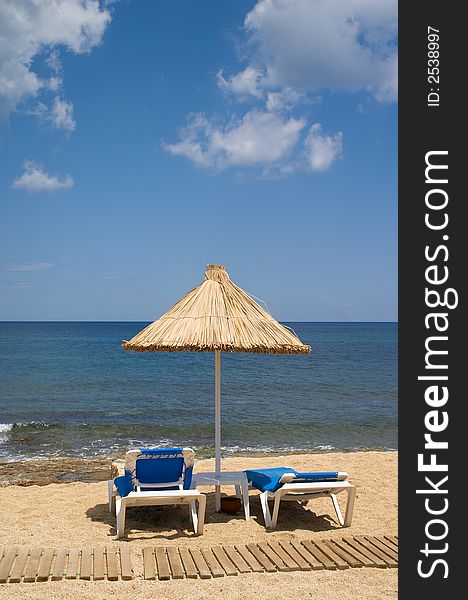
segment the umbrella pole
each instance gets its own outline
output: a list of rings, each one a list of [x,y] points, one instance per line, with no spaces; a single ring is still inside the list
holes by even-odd
[[[221,351],[215,351],[215,468],[216,476],[219,476],[221,469]],[[220,487],[218,484],[215,488],[215,508],[216,512],[220,512]]]

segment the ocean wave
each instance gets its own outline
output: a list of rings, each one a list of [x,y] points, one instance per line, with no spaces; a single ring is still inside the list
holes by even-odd
[[[21,422],[9,423],[0,423],[0,444],[7,442],[9,438],[9,434],[14,433],[14,431],[23,428],[37,429],[38,428],[48,427],[52,426],[49,423],[32,421],[25,423]]]
[[[128,449],[152,446],[192,446],[200,459],[214,457],[214,427],[203,424],[191,427],[187,424],[177,426],[156,424],[87,423],[83,421],[58,423],[37,420],[28,422],[0,423],[0,461],[8,461],[64,457],[89,458],[112,458],[123,456]],[[225,457],[248,455],[256,456],[267,455],[284,455],[308,453],[348,452],[373,450],[390,451],[395,449],[390,440],[378,439],[378,435],[369,436],[367,429],[367,444],[356,444],[357,438],[361,437],[362,424],[354,424],[354,431],[344,433],[339,424],[325,428],[321,425],[317,427],[299,427],[293,423],[280,426],[270,425],[267,436],[261,431],[240,428],[236,431],[232,426],[226,435],[222,450]]]
[[[0,424],[0,431],[11,431],[12,429],[29,427],[34,428],[50,427],[52,424],[40,421],[32,421],[28,422],[18,422],[6,424]],[[5,427],[5,429],[1,428]]]
[[[12,429],[14,424],[10,423],[0,423],[0,444],[3,444],[8,441],[8,432]]]

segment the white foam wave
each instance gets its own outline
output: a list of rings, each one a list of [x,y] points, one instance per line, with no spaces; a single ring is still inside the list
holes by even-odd
[[[8,438],[8,433],[12,428],[14,424],[10,423],[0,423],[0,444],[2,444],[6,442]]]

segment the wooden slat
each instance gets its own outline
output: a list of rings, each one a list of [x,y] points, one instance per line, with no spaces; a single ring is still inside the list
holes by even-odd
[[[272,549],[280,558],[290,570],[300,570],[299,566],[283,548],[277,541],[271,541],[267,543]]]
[[[345,542],[344,539],[337,538],[333,540],[336,545],[346,552],[350,554],[360,561],[364,567],[375,567],[377,566],[374,561],[358,550]]]
[[[52,581],[62,580],[63,576],[64,576],[66,559],[68,555],[68,550],[63,548],[56,550],[56,555],[52,571],[51,577]]]
[[[263,572],[263,568],[252,553],[248,550],[246,546],[242,545],[238,545],[234,548],[236,548],[239,554],[245,561],[253,572]]]
[[[253,571],[251,568],[240,554],[236,550],[234,546],[224,546],[223,548],[225,553],[226,553],[230,560],[235,566],[240,573],[245,573]]]
[[[37,574],[37,581],[44,581],[48,580],[55,551],[53,548],[48,548],[43,550],[42,555],[39,562]]]
[[[301,543],[312,556],[323,565],[324,568],[330,570],[336,570],[336,564],[316,546],[312,542],[308,540],[302,540]]]
[[[78,549],[74,548],[69,551],[69,555],[67,568],[66,575],[66,579],[74,579],[77,577],[79,561],[79,553]]]
[[[144,579],[147,580],[154,580],[157,574],[156,563],[153,551],[153,548],[149,547],[144,547],[142,551],[143,555]]]
[[[367,540],[395,561],[399,560],[398,559],[398,553],[392,550],[387,546],[380,541],[377,537],[371,536],[364,536]]]
[[[369,551],[384,561],[388,567],[397,567],[397,562],[372,544],[372,543],[362,536],[355,536],[355,540],[357,541]]]
[[[398,546],[395,546],[395,544],[387,539],[386,536],[371,536],[374,538],[390,549],[395,555],[394,557],[397,561],[398,559]]]
[[[0,566],[0,583],[5,583],[7,580],[12,566],[15,559],[17,555],[18,549],[15,547],[7,549],[4,549],[4,554]]]
[[[398,539],[396,536],[388,535],[383,536],[388,540],[393,543],[396,548],[398,548]]]
[[[179,553],[180,557],[183,564],[184,570],[187,578],[198,578],[198,572],[195,564],[189,552],[188,548],[184,547],[179,547]]]
[[[118,562],[116,552],[116,548],[109,546],[106,548],[107,570],[107,577],[109,581],[118,580]]]
[[[29,553],[29,548],[25,547],[21,547],[19,550],[10,572],[9,581],[11,583],[16,583],[20,582],[23,574],[24,567],[28,557]]]
[[[281,547],[294,561],[298,566],[301,571],[311,571],[311,566],[306,560],[293,546],[290,541],[278,541]]]
[[[371,552],[365,547],[356,540],[350,537],[343,537],[342,539],[354,549],[362,554],[375,564],[373,565],[379,568],[387,568],[388,564],[379,557],[375,554]]]
[[[353,568],[361,568],[364,564],[352,554],[342,547],[331,540],[322,540],[322,543],[324,543],[333,551],[345,561]]]
[[[105,550],[102,546],[97,548],[94,548],[93,553],[93,580],[101,580],[105,579],[106,568],[105,563],[106,563],[105,558]]]
[[[343,570],[349,568],[349,564],[331,549],[328,545],[323,543],[319,541],[314,541],[315,545],[327,556],[337,565],[337,568]]]
[[[263,568],[266,572],[274,572],[277,570],[276,567],[265,554],[260,549],[255,543],[250,543],[246,545],[248,549],[253,555]]]
[[[211,572],[213,577],[222,577],[225,575],[224,571],[218,562],[216,558],[211,549],[207,548],[201,548],[201,552]]]
[[[92,568],[92,548],[86,547],[82,549],[81,555],[80,574],[80,579],[87,580],[91,580]]]
[[[184,569],[179,555],[176,547],[171,546],[166,548],[168,558],[173,579],[184,579]]]
[[[42,551],[42,548],[33,548],[30,553],[29,557],[24,569],[24,573],[23,582],[35,582],[38,567]]]
[[[310,566],[314,570],[321,570],[325,569],[324,563],[322,563],[314,556],[309,552],[306,549],[299,541],[293,540],[289,542],[292,547]]]
[[[268,558],[279,571],[291,571],[292,569],[288,567],[285,563],[269,545],[269,544],[265,542],[261,542],[257,544],[260,549]]]
[[[131,559],[129,549],[127,546],[120,546],[120,556],[121,578],[124,580],[129,580],[133,579],[133,571],[131,563]]]
[[[206,579],[211,578],[211,573],[208,566],[205,561],[199,549],[195,548],[190,548],[189,550],[197,568],[199,575],[202,579]]]
[[[157,565],[158,577],[161,580],[170,580],[170,569],[169,564],[166,553],[164,547],[159,546],[155,548],[155,556]]]
[[[211,549],[222,567],[227,576],[237,576],[238,573],[237,570],[228,557],[224,550],[222,546],[216,546]]]

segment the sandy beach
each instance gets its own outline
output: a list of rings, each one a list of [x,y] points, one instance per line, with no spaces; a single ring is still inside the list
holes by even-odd
[[[292,502],[282,505],[277,529],[273,532],[265,531],[259,501],[255,493],[251,493],[252,521],[246,522],[241,515],[214,514],[214,494],[211,488],[202,489],[207,492],[207,512],[204,536],[195,537],[189,527],[187,508],[132,508],[127,511],[127,539],[120,541],[115,540],[114,517],[108,512],[106,482],[91,479],[106,479],[106,463],[90,463],[91,481],[76,481],[43,485],[8,485],[8,481],[21,480],[18,475],[19,463],[0,466],[0,478],[4,481],[0,491],[1,512],[0,516],[1,544],[5,546],[54,546],[58,547],[115,545],[124,544],[130,548],[136,570],[136,580],[129,582],[94,582],[70,581],[27,584],[9,584],[0,586],[0,598],[90,598],[101,600],[115,596],[122,598],[206,598],[210,596],[228,598],[255,598],[260,594],[267,594],[271,598],[314,598],[322,595],[329,600],[359,598],[397,598],[397,569],[350,569],[346,571],[321,571],[247,575],[213,580],[145,581],[141,579],[141,548],[148,545],[183,545],[198,547],[278,539],[322,539],[341,535],[345,532],[338,525],[330,500],[321,498],[304,507]],[[356,452],[262,457],[242,457],[225,459],[223,470],[237,470],[270,466],[290,466],[299,470],[346,470],[352,483],[358,488],[352,527],[345,531],[350,535],[397,534],[397,452]],[[50,481],[70,481],[71,477],[59,471],[65,465],[58,460],[53,467],[48,463]],[[199,460],[194,469],[199,472],[213,470],[214,460]],[[74,464],[78,479],[87,466],[82,462]],[[225,493],[232,493],[232,489],[226,487]],[[38,478],[42,484],[48,480]]]

